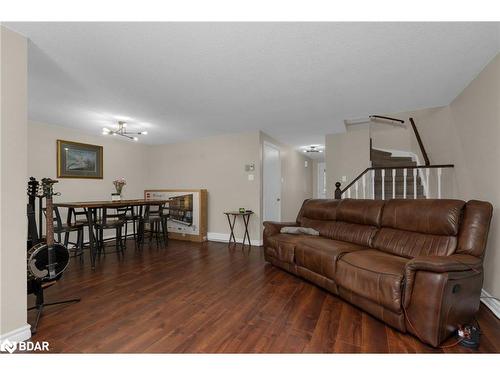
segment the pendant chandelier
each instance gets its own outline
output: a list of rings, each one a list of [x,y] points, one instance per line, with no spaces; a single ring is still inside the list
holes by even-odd
[[[118,121],[118,128],[114,130],[111,130],[107,128],[103,128],[102,130],[102,134],[105,135],[121,136],[136,141],[139,139],[136,135],[146,135],[148,131],[134,132],[128,132],[126,128],[127,128],[127,123],[124,121]]]

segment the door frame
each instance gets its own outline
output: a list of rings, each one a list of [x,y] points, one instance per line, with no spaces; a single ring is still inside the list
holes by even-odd
[[[264,205],[266,193],[265,184],[265,148],[268,147],[275,149],[278,152],[280,169],[279,177],[280,195],[279,207],[278,216],[278,221],[281,221],[282,213],[282,174],[281,151],[279,146],[268,141],[263,141],[262,150],[262,217],[262,221],[265,221],[264,217],[265,209]]]

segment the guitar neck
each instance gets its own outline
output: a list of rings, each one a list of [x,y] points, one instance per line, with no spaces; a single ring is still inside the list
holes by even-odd
[[[52,197],[47,197],[46,200],[46,242],[49,247],[53,245],[54,243],[54,229],[53,210],[53,206]]]

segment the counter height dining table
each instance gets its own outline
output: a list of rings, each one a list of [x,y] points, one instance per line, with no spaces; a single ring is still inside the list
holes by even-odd
[[[75,209],[80,208],[86,211],[89,230],[89,245],[91,257],[91,265],[92,269],[95,269],[95,265],[97,253],[97,244],[95,239],[96,237],[94,233],[94,218],[97,217],[97,211],[101,209],[131,207],[139,207],[155,205],[163,205],[170,202],[170,200],[140,199],[135,199],[131,200],[101,201],[71,202],[54,203],[54,207],[62,208]]]

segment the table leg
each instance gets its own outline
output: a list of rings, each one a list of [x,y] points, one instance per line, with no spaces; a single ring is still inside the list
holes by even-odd
[[[93,217],[96,211],[95,209],[90,208],[88,209],[87,210],[87,218],[89,229],[89,247],[91,259],[91,267],[94,271],[95,267],[96,255],[97,251],[95,242]]]
[[[250,235],[249,237],[248,226],[250,218],[250,215],[243,215],[243,219],[245,227],[245,232],[243,240],[243,246],[245,243],[245,238],[249,238],[248,239],[249,246],[251,246]]]
[[[236,244],[236,242],[234,234],[234,228],[236,216],[234,214],[233,218],[233,222],[231,224],[230,215],[228,214],[226,214],[230,228],[230,236],[228,244],[231,244],[232,239]]]

